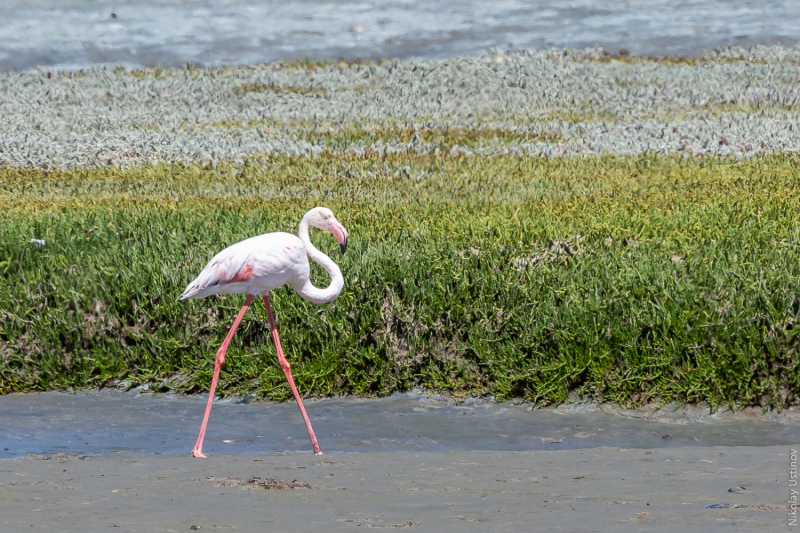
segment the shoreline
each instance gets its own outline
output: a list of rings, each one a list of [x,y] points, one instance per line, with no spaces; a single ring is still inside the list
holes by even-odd
[[[760,447],[800,443],[800,413],[793,411],[762,414],[756,410],[710,412],[699,407],[673,407],[635,411],[594,404],[575,404],[535,410],[524,404],[484,402],[470,399],[458,405],[436,395],[406,393],[381,399],[341,398],[304,402],[321,447],[327,453],[395,453],[484,451],[581,450],[617,447],[645,450],[723,446]],[[3,431],[0,437],[0,458],[59,454],[101,457],[123,452],[183,455],[197,434],[205,401],[202,396],[184,397],[173,394],[107,393],[99,394],[19,393],[0,397]],[[303,453],[310,449],[306,431],[294,402],[257,402],[244,404],[226,400],[213,403],[206,449],[209,453],[249,456],[266,454]]]
[[[597,413],[648,420],[667,421],[675,417],[696,416],[720,416],[738,420],[763,417],[789,424],[800,423],[800,404],[778,408],[758,406],[740,407],[722,403],[715,408],[707,402],[688,403],[653,401],[640,405],[626,407],[613,402],[596,401],[590,398],[579,398],[571,397],[559,404],[540,405],[520,398],[497,401],[493,395],[460,395],[452,392],[414,388],[406,391],[397,391],[385,396],[362,396],[344,393],[321,397],[311,396],[302,398],[304,403],[339,401],[354,401],[375,402],[388,401],[400,398],[430,401],[438,407],[464,407],[488,405],[522,407],[528,411],[555,412],[560,414]],[[175,398],[198,401],[204,405],[207,400],[207,391],[189,392],[171,390],[165,391],[151,390],[150,383],[133,387],[117,386],[94,388],[15,391],[0,395],[0,400],[4,397],[44,394],[75,396],[130,395],[150,395],[154,397]],[[259,398],[252,394],[234,394],[214,396],[214,404],[246,404],[275,405],[294,404],[293,397],[281,401],[265,398]]]

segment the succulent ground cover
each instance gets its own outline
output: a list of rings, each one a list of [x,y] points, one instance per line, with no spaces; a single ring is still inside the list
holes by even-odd
[[[331,207],[352,234],[347,256],[339,257],[331,238],[312,237],[339,262],[346,277],[345,291],[335,303],[318,308],[283,288],[272,298],[298,386],[305,395],[380,395],[414,387],[551,403],[576,395],[629,404],[659,400],[781,406],[796,404],[800,387],[795,323],[800,312],[799,257],[800,48],[725,49],[698,59],[613,57],[594,51],[523,52],[439,61],[332,62],[259,65],[233,68],[0,74],[0,393],[53,388],[150,385],[154,390],[202,391],[209,386],[213,356],[243,299],[236,296],[178,303],[177,296],[215,251],[246,237],[270,231],[293,231],[305,210],[318,204]],[[263,310],[256,304],[234,340],[223,371],[220,393],[285,399],[291,396],[276,362]],[[327,284],[325,273],[315,268],[316,284]]]
[[[800,150],[800,48],[770,47],[747,50],[730,48],[696,59],[611,57],[596,50],[498,53],[440,61],[396,60],[368,63],[319,63],[271,64],[224,68],[127,71],[123,69],[65,73],[44,71],[0,76],[0,166],[54,169],[132,166],[160,163],[242,163],[250,157],[292,155],[437,154],[544,156],[664,153],[708,154],[737,156]]]
[[[345,290],[336,302],[322,307],[306,303],[286,287],[274,292],[273,302],[298,388],[306,395],[352,394],[381,395],[418,386],[450,392],[494,395],[500,399],[522,398],[540,403],[561,402],[573,394],[629,404],[658,400],[784,406],[796,403],[800,389],[797,327],[800,310],[800,158],[794,154],[759,155],[747,158],[672,155],[544,157],[471,155],[444,150],[432,154],[322,153],[314,157],[266,156],[235,164],[180,164],[52,171],[30,168],[0,170],[0,392],[76,387],[151,385],[154,390],[203,391],[210,382],[213,356],[244,297],[233,296],[178,303],[182,289],[216,251],[247,236],[270,231],[294,231],[305,209],[322,204],[331,208],[352,234],[347,254],[340,257],[333,240],[320,233],[311,238],[340,264],[346,278]],[[292,397],[277,364],[263,307],[255,305],[235,337],[222,372],[221,393],[284,399]],[[327,284],[325,272],[314,268],[315,283]],[[480,129],[452,134],[480,139]],[[29,243],[32,238],[46,240],[44,247]]]

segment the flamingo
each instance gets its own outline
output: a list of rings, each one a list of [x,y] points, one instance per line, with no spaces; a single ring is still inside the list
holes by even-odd
[[[216,294],[247,294],[246,299],[223,343],[216,353],[214,370],[206,408],[199,435],[191,454],[196,458],[207,458],[201,451],[217,383],[227,349],[244,315],[256,296],[261,296],[266,308],[280,366],[288,382],[306,425],[315,455],[322,454],[316,438],[291,374],[290,366],[283,353],[269,297],[269,291],[288,284],[303,298],[316,304],[329,303],[338,297],[344,285],[344,280],[341,271],[335,262],[312,244],[309,238],[309,225],[331,233],[339,243],[342,254],[346,252],[348,233],[329,208],[316,207],[306,213],[299,224],[298,236],[281,232],[270,233],[250,238],[230,246],[214,256],[194,281],[189,284],[181,295],[180,300],[202,298]],[[326,288],[317,288],[311,283],[308,257],[324,268],[330,276],[330,285]]]

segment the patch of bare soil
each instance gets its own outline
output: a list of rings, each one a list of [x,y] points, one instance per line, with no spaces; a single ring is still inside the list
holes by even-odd
[[[269,490],[293,490],[299,488],[312,488],[307,482],[299,480],[286,481],[271,478],[251,477],[246,481],[238,478],[234,478],[216,479],[214,475],[199,479],[200,482],[209,483],[214,483],[214,487],[240,487],[244,489],[261,488]]]

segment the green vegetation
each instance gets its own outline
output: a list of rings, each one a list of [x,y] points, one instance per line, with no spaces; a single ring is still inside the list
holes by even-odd
[[[758,65],[768,64],[768,60],[761,58],[754,58],[743,56],[728,56],[702,57],[692,58],[684,56],[637,56],[632,55],[628,52],[616,54],[606,52],[601,55],[595,57],[582,55],[571,55],[567,56],[571,61],[586,62],[594,62],[607,63],[616,62],[626,64],[659,64],[665,66],[687,66],[692,67],[697,65],[727,63],[746,63]]]
[[[326,132],[307,132],[299,137],[314,145],[324,145],[330,148],[343,149],[354,144],[362,143],[368,146],[378,142],[388,144],[393,142],[403,144],[422,142],[434,145],[441,150],[448,151],[455,147],[473,149],[493,141],[505,144],[515,142],[521,144],[536,141],[554,143],[565,140],[559,133],[544,130],[534,132],[486,127],[480,128],[402,127],[369,129],[357,127],[352,127]]]
[[[302,96],[309,95],[325,95],[328,90],[318,87],[311,87],[288,85],[281,85],[257,83],[250,83],[236,87],[235,94],[242,95],[254,92],[256,93],[265,92],[273,92],[277,94],[286,92],[297,94]]]
[[[177,297],[215,251],[246,237],[269,231],[294,231],[304,211],[316,205],[330,206],[352,234],[347,256],[341,257],[331,236],[317,232],[311,238],[341,265],[347,285],[337,302],[322,307],[308,304],[286,287],[274,292],[274,305],[288,358],[302,394],[380,395],[419,386],[459,393],[492,394],[503,400],[518,397],[543,403],[563,401],[572,393],[630,405],[656,400],[783,406],[798,403],[800,360],[796,323],[800,318],[800,156],[786,155],[740,160],[705,158],[468,158],[441,154],[436,156],[276,158],[249,161],[244,167],[159,166],[139,169],[58,172],[0,169],[0,392],[149,383],[157,390],[203,391],[209,386],[213,357],[244,298],[236,296],[178,303]],[[263,305],[253,305],[231,347],[222,373],[221,392],[284,399],[291,397],[276,361]],[[323,271],[314,269],[316,284],[328,284]],[[31,237],[48,241],[43,248],[28,243]]]
[[[124,66],[114,67],[113,72],[118,75],[123,74],[139,79],[167,79],[179,75],[187,75],[192,78],[207,74],[218,74],[232,71],[238,68],[232,66],[210,67],[199,67],[188,62],[183,68],[170,68],[156,67],[130,70]],[[314,60],[306,58],[286,62],[268,63],[247,67],[257,70],[272,69],[279,70],[283,69],[291,71],[314,71],[335,66],[342,68],[351,67],[355,65],[383,65],[389,63],[389,60],[369,61],[360,59]],[[86,72],[82,69],[76,72],[68,72],[63,75],[69,78],[79,78],[84,76]]]
[[[417,142],[427,143],[441,150],[448,151],[455,147],[474,149],[494,142],[506,145],[539,142],[556,143],[566,140],[560,133],[542,128],[537,131],[531,131],[522,126],[515,129],[496,128],[489,126],[474,128],[461,127],[457,128],[434,126],[425,123],[405,124],[393,123],[387,121],[380,125],[368,124],[350,124],[343,126],[326,124],[280,123],[273,121],[258,120],[245,123],[239,122],[216,123],[209,126],[213,128],[262,128],[264,133],[275,132],[294,135],[297,140],[302,140],[314,145],[321,145],[329,149],[343,150],[355,144],[360,144],[368,146],[379,142],[385,144],[395,143],[406,144]],[[201,129],[210,125],[200,125]],[[186,126],[187,129],[198,126]]]

